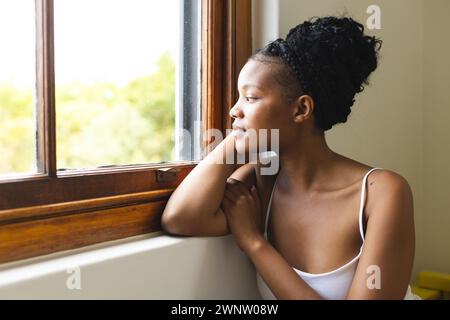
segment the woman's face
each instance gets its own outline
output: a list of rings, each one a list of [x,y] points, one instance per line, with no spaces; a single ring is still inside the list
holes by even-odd
[[[272,143],[279,143],[279,141],[271,141],[270,137],[271,133],[270,129],[280,129],[280,140],[282,140],[292,128],[293,124],[290,109],[290,104],[287,100],[281,86],[275,79],[275,72],[280,72],[275,68],[282,68],[279,64],[265,63],[254,60],[249,60],[242,69],[239,76],[238,83],[239,99],[230,111],[230,116],[234,119],[233,124],[233,130],[232,134],[235,138],[236,148],[239,153],[243,153],[250,150],[254,153],[254,146],[259,145],[259,132],[263,129],[267,129],[267,146],[275,147]]]

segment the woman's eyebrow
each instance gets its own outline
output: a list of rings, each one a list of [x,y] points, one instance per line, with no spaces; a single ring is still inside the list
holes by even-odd
[[[243,89],[246,90],[244,89],[255,88],[261,90],[263,89],[259,86],[252,84],[247,84],[243,86],[242,85],[242,89]]]

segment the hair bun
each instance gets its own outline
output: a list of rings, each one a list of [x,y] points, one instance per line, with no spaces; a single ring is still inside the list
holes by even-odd
[[[315,17],[291,29],[285,40],[298,56],[302,55],[306,57],[308,65],[303,66],[305,75],[310,75],[308,80],[312,95],[317,105],[316,115],[320,126],[323,130],[327,130],[337,123],[346,121],[354,101],[355,94],[363,91],[368,82],[369,75],[377,68],[379,51],[383,42],[374,36],[364,35],[364,26],[350,17]]]

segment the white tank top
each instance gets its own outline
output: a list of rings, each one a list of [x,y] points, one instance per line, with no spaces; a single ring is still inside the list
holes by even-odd
[[[359,229],[362,240],[362,244],[358,253],[355,257],[342,266],[329,272],[316,274],[308,273],[292,267],[295,272],[314,290],[325,299],[329,299],[342,300],[346,298],[348,292],[356,271],[356,269],[364,244],[363,215],[365,196],[365,188],[367,177],[371,172],[381,168],[372,168],[363,178],[361,191],[359,215]],[[262,298],[268,300],[275,300],[276,298],[257,271],[257,285]],[[264,236],[267,240],[267,228],[272,200],[276,183],[274,183],[266,215],[265,222]],[[417,299],[417,297],[412,294],[409,286],[405,299]]]

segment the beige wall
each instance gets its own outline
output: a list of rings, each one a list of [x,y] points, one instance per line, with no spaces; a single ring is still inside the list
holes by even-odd
[[[450,12],[450,1],[446,0],[424,1],[424,82],[423,117],[424,121],[423,146],[423,187],[424,203],[420,228],[423,236],[421,240],[423,248],[420,261],[423,266],[450,273],[450,126],[449,122],[450,118],[450,26],[448,22],[448,16]]]
[[[450,11],[450,1],[444,0],[433,1],[415,0],[381,0],[376,2],[381,8],[382,30],[366,30],[369,35],[377,35],[383,39],[382,56],[379,67],[371,77],[371,84],[358,96],[347,123],[337,126],[327,133],[327,140],[335,151],[367,164],[392,170],[401,174],[409,181],[414,193],[416,232],[416,256],[413,278],[418,270],[425,268],[450,272],[450,224],[450,199],[447,195],[450,189],[450,170],[447,166],[450,161],[450,126],[446,123],[450,118],[450,108],[446,90],[450,83],[450,26],[445,18]],[[271,5],[277,4],[278,17],[269,17],[259,14],[255,17],[264,25],[266,19],[278,26],[265,35],[255,34],[254,45],[260,47],[279,36],[284,37],[293,26],[313,16],[348,14],[364,24],[369,16],[366,12],[368,6],[375,3],[370,0],[274,0]],[[258,10],[267,5],[263,2],[255,5]]]

